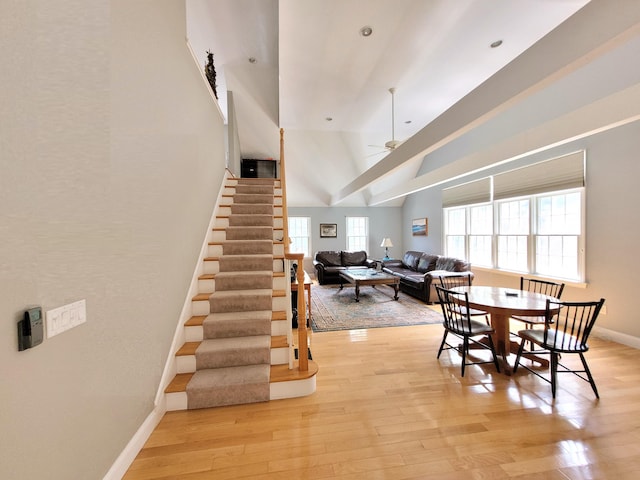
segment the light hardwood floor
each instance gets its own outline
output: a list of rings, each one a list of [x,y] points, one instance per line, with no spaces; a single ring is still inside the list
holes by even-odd
[[[552,401],[550,386],[521,368],[513,378],[497,373],[492,365],[468,367],[464,378],[460,378],[460,357],[452,351],[444,352],[438,362],[436,354],[442,334],[442,325],[419,326],[319,333],[313,334],[311,347],[314,360],[318,362],[317,392],[309,397],[256,404],[166,414],[131,467],[124,479],[312,479],[329,478],[352,479],[617,479],[640,479],[640,350],[593,338],[587,357],[602,398],[596,401],[589,384],[569,374],[560,375],[556,401]]]

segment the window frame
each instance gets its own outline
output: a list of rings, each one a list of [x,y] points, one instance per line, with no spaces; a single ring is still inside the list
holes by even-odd
[[[346,251],[356,251],[363,250],[369,252],[370,237],[369,232],[369,216],[347,216],[345,219],[345,247]],[[362,219],[364,222],[364,228],[365,232],[364,235],[360,234],[352,234],[351,231],[350,222],[354,219]],[[364,248],[350,249],[350,239],[355,237],[356,238],[364,238]]]
[[[584,283],[586,276],[586,251],[585,246],[586,238],[586,194],[585,187],[578,187],[564,190],[550,191],[510,198],[502,198],[489,202],[493,208],[492,259],[492,266],[477,264],[478,268],[489,268],[493,270],[523,274],[545,278],[555,278],[577,283]],[[506,268],[499,266],[499,248],[500,238],[511,236],[520,236],[524,234],[500,234],[500,208],[502,204],[524,200],[528,201],[528,232],[526,236],[526,270],[515,268]],[[580,211],[579,234],[551,233],[538,233],[538,221],[540,217],[539,202],[540,198],[574,194],[579,193]],[[539,271],[537,245],[538,239],[542,237],[572,237],[576,238],[576,277]],[[445,255],[450,255],[449,246],[450,237],[458,237],[462,235],[456,230],[454,234],[449,234],[450,224],[450,217],[453,211],[464,211],[464,255],[463,259],[469,261],[470,257],[471,241],[471,209],[488,203],[477,204],[459,205],[443,208],[444,227],[443,232],[443,243]]]
[[[310,258],[312,249],[311,226],[311,217],[305,216],[287,216],[288,226],[288,233],[291,240],[290,245],[290,251],[296,253],[303,253],[305,258]],[[306,219],[306,235],[297,235],[296,232],[294,234],[292,227],[292,219],[295,219],[294,222],[301,219]],[[307,252],[296,252],[291,246],[296,243],[296,239],[306,239],[307,247],[308,248]]]

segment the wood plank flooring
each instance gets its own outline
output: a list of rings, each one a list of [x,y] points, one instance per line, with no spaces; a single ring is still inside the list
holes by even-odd
[[[435,358],[442,335],[442,325],[418,326],[318,333],[313,334],[311,349],[319,368],[316,393],[308,397],[257,404],[167,413],[125,476],[126,480],[155,479],[382,479],[613,479],[620,480],[640,478],[640,350],[593,338],[587,357],[602,398],[596,401],[589,384],[569,374],[560,375],[556,401],[552,400],[550,386],[521,368],[513,378],[497,373],[492,365],[468,367],[464,378],[460,378],[460,357],[453,351],[444,352],[439,361]]]

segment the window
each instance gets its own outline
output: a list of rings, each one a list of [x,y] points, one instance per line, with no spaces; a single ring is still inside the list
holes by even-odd
[[[528,272],[528,242],[530,218],[529,213],[529,200],[516,200],[514,201],[506,201],[498,203],[498,246],[497,250],[498,254],[497,264],[498,268],[516,271]]]
[[[368,217],[346,217],[346,250],[349,251],[361,251],[359,250],[369,251],[368,247],[369,243],[368,230]]]
[[[577,277],[579,272],[579,249],[582,219],[581,199],[579,192],[565,194],[541,196],[537,198],[537,232],[535,245],[536,249],[536,261],[537,273],[553,276],[566,276]]]
[[[310,241],[310,224],[311,222],[309,217],[288,217],[288,232],[291,240],[290,245],[290,252],[295,253],[303,253],[305,257],[311,257],[310,252],[311,248]]]
[[[448,255],[459,258],[467,258],[466,251],[466,208],[445,209],[445,235],[446,251]]]
[[[485,205],[470,207],[469,212],[470,221],[469,230],[469,261],[474,264],[492,267],[493,209],[491,204]]]
[[[583,267],[583,209],[582,190],[574,190],[499,201],[486,205],[475,205],[445,209],[445,251],[447,255],[470,260],[472,264],[512,271],[581,281],[584,277]]]
[[[442,193],[445,253],[451,256],[466,259],[473,264],[512,271],[584,282],[584,193],[585,151],[579,151],[445,189]]]

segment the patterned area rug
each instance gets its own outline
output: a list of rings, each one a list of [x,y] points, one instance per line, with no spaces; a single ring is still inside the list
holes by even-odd
[[[401,292],[398,301],[393,300],[393,288],[385,285],[371,286],[364,286],[360,288],[359,302],[355,302],[355,288],[351,286],[345,286],[341,291],[338,285],[321,285],[314,284],[311,290],[312,296],[312,328],[315,332],[415,325],[424,324],[436,324],[442,322],[442,314],[434,311],[427,307],[425,303]]]

